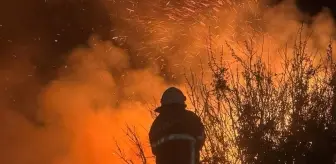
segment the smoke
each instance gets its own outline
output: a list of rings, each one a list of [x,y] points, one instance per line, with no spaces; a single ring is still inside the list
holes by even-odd
[[[115,147],[114,138],[124,141],[125,137],[121,128],[127,123],[144,126],[147,130],[151,120],[145,103],[159,97],[163,90],[169,85],[183,85],[185,70],[191,68],[196,72],[201,71],[200,62],[206,63],[206,54],[210,33],[214,51],[220,51],[222,45],[226,42],[233,44],[237,41],[243,41],[250,38],[268,48],[271,54],[276,54],[277,50],[294,39],[301,20],[306,19],[306,12],[313,21],[308,22],[306,34],[313,28],[313,39],[309,45],[312,48],[324,49],[334,32],[335,9],[327,1],[320,5],[328,9],[315,12],[303,6],[309,6],[310,0],[305,2],[289,0],[285,1],[267,0],[262,1],[238,0],[213,1],[209,0],[196,1],[188,0],[146,0],[138,1],[68,0],[21,0],[11,1],[0,2],[0,13],[0,88],[4,91],[0,92],[0,163],[11,164],[46,164],[84,164],[119,163],[113,152]],[[142,136],[146,143],[147,132],[143,129]],[[125,149],[129,150],[130,145],[124,144]],[[272,55],[274,61],[280,56]],[[132,154],[131,149],[127,154]]]
[[[125,123],[147,126],[150,120],[150,116],[145,106],[141,105],[138,100],[149,100],[154,96],[158,97],[159,92],[163,92],[165,85],[163,79],[153,74],[150,70],[132,71],[128,74],[124,76],[125,83],[128,87],[122,90],[118,87],[115,79],[109,70],[129,68],[128,57],[123,50],[114,46],[111,42],[105,41],[105,42],[93,37],[89,41],[89,48],[77,48],[73,50],[64,67],[60,68],[56,79],[48,83],[40,93],[37,98],[38,102],[38,111],[37,115],[42,124],[33,124],[19,113],[9,109],[0,109],[2,122],[0,139],[1,151],[0,162],[14,164],[24,163],[31,164],[53,163],[57,164],[80,163],[84,164],[115,163],[117,158],[113,154],[115,143],[114,139],[125,138],[122,129]],[[126,99],[121,102],[117,102],[120,92],[134,101]]]
[[[336,19],[336,6],[333,2],[332,0],[323,0],[319,1],[309,0],[296,0],[296,4],[299,10],[305,14],[307,14],[310,18],[310,21],[312,21],[312,18],[310,17],[315,17],[316,16],[320,13],[323,12],[324,9],[328,9],[331,15],[334,20]]]
[[[108,16],[108,12],[100,2],[92,1],[82,1],[52,0],[47,1],[41,0],[33,0],[28,2],[23,0],[15,1],[2,1],[0,7],[1,12],[0,21],[0,47],[1,67],[4,72],[3,77],[7,84],[5,86],[7,90],[2,97],[10,104],[12,109],[19,110],[23,112],[31,121],[37,121],[34,115],[36,107],[35,97],[43,86],[56,78],[57,74],[58,68],[63,66],[69,53],[74,48],[80,45],[85,45],[89,37],[94,33],[98,34],[103,39],[109,39],[109,31],[111,28],[111,23]],[[14,99],[17,103],[11,103]]]

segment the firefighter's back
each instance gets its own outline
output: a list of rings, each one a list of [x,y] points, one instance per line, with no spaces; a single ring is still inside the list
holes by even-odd
[[[199,152],[205,141],[204,127],[199,117],[194,113],[190,111],[186,110],[186,103],[185,105],[186,98],[182,92],[182,91],[174,87],[169,87],[163,94],[161,100],[161,106],[155,109],[155,112],[159,113],[158,117],[154,121],[152,125],[149,133],[149,137],[152,150],[153,153],[156,157],[156,164],[183,164],[198,163],[199,159]]]
[[[190,164],[190,160],[191,158],[190,154],[189,143],[186,142],[188,141],[175,140],[177,141],[171,141],[164,143],[160,149],[158,151],[156,157],[156,163],[159,164]]]
[[[174,138],[174,135],[185,137],[191,137],[195,138],[201,131],[201,123],[197,116],[193,112],[186,110],[168,110],[161,113],[154,122],[152,126],[151,132],[152,140],[157,141],[171,136]],[[172,139],[164,142],[157,148],[156,155],[157,164],[183,164],[190,163],[191,155],[191,148],[192,140],[181,139]],[[196,145],[194,145],[194,149],[196,161],[199,157],[199,154]]]

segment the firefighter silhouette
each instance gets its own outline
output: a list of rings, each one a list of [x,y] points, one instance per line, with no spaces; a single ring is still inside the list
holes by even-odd
[[[182,92],[182,91],[174,87],[169,87],[163,94],[161,100],[161,106],[155,109],[159,114],[154,121],[152,125],[149,133],[149,137],[152,150],[153,154],[156,156],[156,164],[198,164],[200,160],[200,151],[204,144],[205,138],[204,127],[199,117],[194,113],[192,111],[186,110],[186,103],[185,105],[186,98]]]

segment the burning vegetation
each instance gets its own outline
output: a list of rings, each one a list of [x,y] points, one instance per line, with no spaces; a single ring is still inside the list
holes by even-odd
[[[139,1],[107,0],[21,0],[11,1],[7,0],[0,5],[0,71],[1,79],[0,106],[0,163],[9,164],[73,164],[140,163],[151,163],[153,159],[148,147],[147,134],[152,119],[150,111],[162,92],[167,86],[174,85],[180,86],[189,96],[188,106],[201,116],[205,124],[208,138],[201,159],[206,163],[310,163],[327,163],[332,160],[335,148],[331,148],[335,131],[334,119],[335,93],[335,66],[333,59],[335,6],[326,0],[317,2],[294,0],[220,0],[216,1],[204,0],[197,1],[187,0],[143,0]]]

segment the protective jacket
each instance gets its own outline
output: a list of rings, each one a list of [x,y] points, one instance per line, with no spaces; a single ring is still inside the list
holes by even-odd
[[[184,105],[178,104],[174,104],[170,105],[166,105],[161,107],[157,110],[160,113],[154,121],[151,127],[149,134],[149,138],[151,145],[153,154],[156,156],[156,163],[159,164],[192,164],[190,163],[198,164],[200,156],[199,152],[203,146],[205,139],[204,127],[199,117],[194,113],[188,110],[186,110]]]

